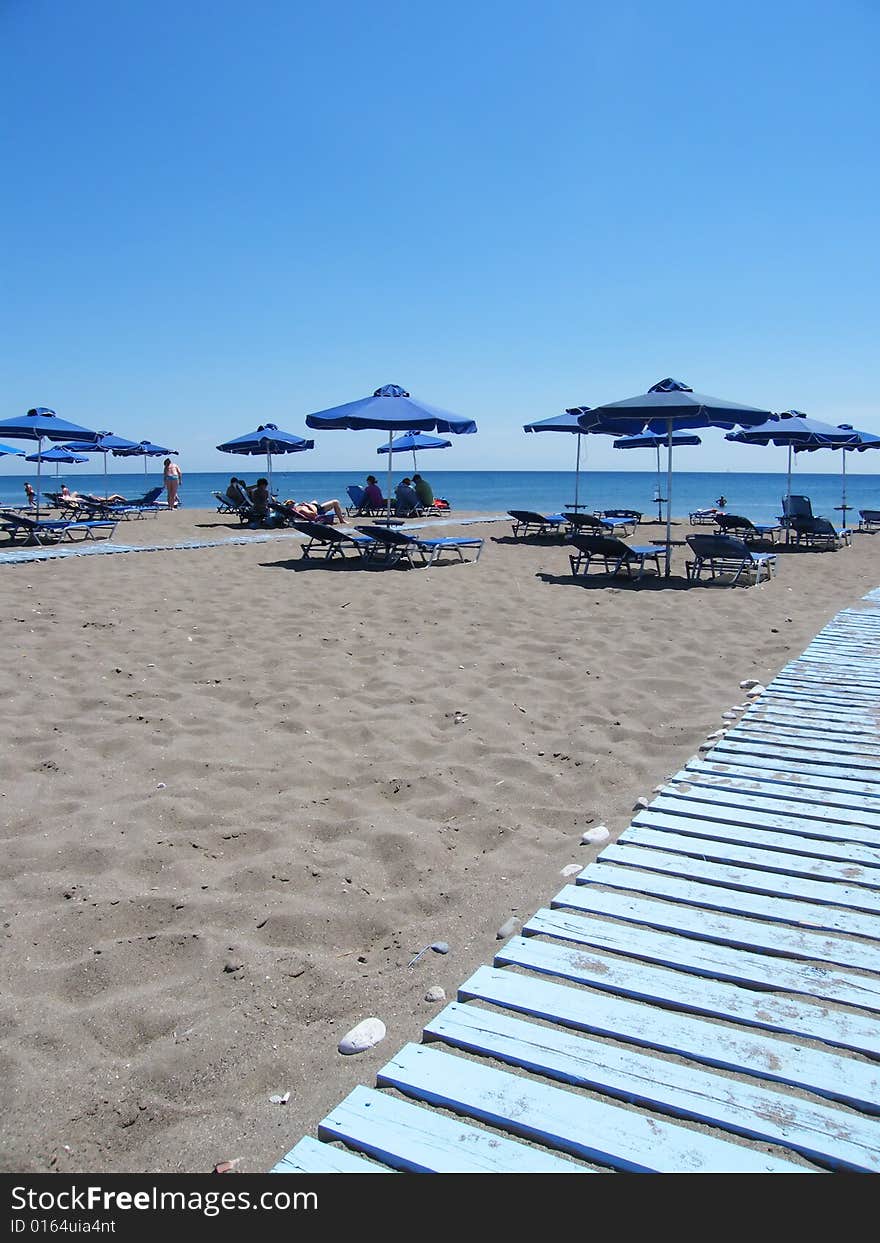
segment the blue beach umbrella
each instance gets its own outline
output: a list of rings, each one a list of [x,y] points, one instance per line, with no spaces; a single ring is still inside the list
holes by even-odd
[[[271,459],[273,454],[277,455],[314,450],[314,441],[282,430],[272,423],[258,426],[255,432],[247,433],[217,446],[218,451],[243,455],[261,455],[265,453],[267,458],[267,469],[270,494],[272,493],[272,470]]]
[[[579,483],[581,459],[582,437],[589,434],[579,423],[580,416],[589,412],[590,406],[579,406],[568,409],[562,414],[522,426],[525,433],[552,432],[573,434],[577,436],[576,469],[575,476],[575,501],[569,507],[576,512],[581,508],[579,501]]]
[[[880,437],[872,433],[859,431],[848,424],[840,424],[833,431],[837,433],[837,440],[834,435],[829,434],[824,443],[817,442],[809,444],[795,444],[794,448],[795,454],[803,451],[812,452],[821,448],[841,449],[842,469],[842,500],[840,508],[842,512],[842,525],[846,527],[846,514],[849,508],[846,497],[846,451],[856,451],[862,452],[874,448],[880,448]],[[839,436],[849,434],[849,439],[841,443]]]
[[[451,441],[428,435],[417,431],[411,430],[398,437],[391,445],[383,445],[376,449],[378,454],[385,454],[412,451],[413,457],[413,471],[417,471],[416,450],[439,449],[452,447]]]
[[[665,435],[668,450],[666,546],[666,576],[670,576],[671,564],[672,455],[672,436],[678,430],[712,426],[728,428],[757,425],[775,416],[770,411],[696,393],[683,382],[668,378],[652,386],[647,393],[621,401],[602,405],[581,416],[580,424],[587,431],[612,431],[618,434],[638,434],[645,430]]]
[[[124,457],[144,456],[144,474],[147,475],[147,457],[165,457],[178,454],[178,451],[160,446],[146,440],[142,441],[130,448],[117,448],[112,450],[113,456]]]
[[[56,463],[56,480],[58,477],[61,463],[73,464],[87,462],[87,457],[75,455],[66,445],[54,445],[46,450],[37,451],[38,453],[26,456],[25,460],[31,462],[43,462],[47,461]]]
[[[23,456],[24,454],[24,450],[11,447],[6,445],[0,444],[0,456],[14,455]]]
[[[662,498],[660,457],[660,447],[668,444],[668,436],[651,432],[646,432],[629,436],[613,441],[613,448],[620,449],[654,448],[656,452],[657,476],[656,495],[655,499],[658,506],[658,522],[662,522],[662,505],[665,498]],[[679,432],[672,435],[672,446],[698,446],[702,443],[700,437],[693,433]]]
[[[59,418],[55,412],[48,408],[39,407],[30,409],[25,416],[0,421],[0,434],[13,439],[36,440],[40,451],[44,440],[52,442],[67,441],[75,437],[94,442],[98,435],[91,430]],[[41,463],[37,460],[37,492],[36,515],[39,520],[40,500],[40,483]]]
[[[476,423],[472,420],[455,415],[415,399],[404,389],[396,385],[384,385],[370,396],[346,404],[308,415],[305,420],[307,427],[315,429],[383,430],[389,432],[388,451],[388,480],[386,494],[389,519],[391,511],[391,465],[395,431],[406,433],[413,431],[461,434],[471,434],[477,431]]]
[[[795,410],[789,410],[779,414],[777,419],[729,434],[724,438],[732,442],[765,446],[769,444],[788,448],[788,460],[786,506],[786,543],[790,542],[790,528],[787,524],[788,515],[790,511],[792,460],[792,451],[808,450],[822,448],[837,448],[855,442],[856,436],[852,428],[846,429],[808,418],[805,413]]]
[[[105,496],[109,495],[108,484],[107,455],[115,450],[135,447],[135,443],[115,435],[107,430],[96,433],[92,444],[86,441],[80,442],[69,440],[67,446],[74,453],[101,453],[103,458],[104,487]]]

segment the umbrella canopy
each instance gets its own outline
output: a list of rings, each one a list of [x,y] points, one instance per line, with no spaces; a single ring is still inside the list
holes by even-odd
[[[655,499],[658,506],[658,522],[662,521],[662,508],[665,498],[662,498],[660,452],[661,445],[668,445],[668,435],[651,432],[645,432],[613,441],[613,448],[620,449],[654,448],[656,452],[657,482]],[[702,443],[700,437],[693,433],[683,432],[673,433],[671,446],[698,446]]]
[[[70,464],[87,462],[87,457],[75,455],[68,447],[58,444],[34,454],[26,456],[25,460],[31,462],[56,462],[56,478],[58,477],[61,462]]]
[[[314,450],[314,441],[279,429],[275,424],[260,425],[254,432],[247,433],[217,446],[218,451],[243,455],[259,455],[266,454],[270,494],[272,490],[272,475],[271,458],[273,454],[277,455]]]
[[[880,436],[871,433],[859,431],[848,424],[839,425],[821,442],[818,437],[813,443],[794,444],[795,454],[803,451],[812,452],[821,448],[841,449],[842,473],[842,499],[840,508],[842,512],[842,525],[846,527],[846,514],[849,508],[846,496],[846,452],[856,450],[860,452],[873,448],[880,448]],[[840,436],[846,436],[846,440],[841,440]]]
[[[377,448],[377,454],[385,454],[412,451],[413,457],[413,471],[417,470],[416,450],[439,449],[452,447],[451,441],[436,437],[415,430],[411,430],[395,438],[392,443]]]
[[[599,406],[580,418],[581,427],[588,431],[613,431],[619,434],[637,434],[645,430],[666,435],[669,452],[667,474],[666,577],[670,575],[671,557],[672,460],[672,437],[675,430],[714,426],[732,428],[737,425],[752,426],[774,417],[770,411],[696,393],[686,383],[668,378],[652,386],[646,394]]]
[[[842,447],[855,441],[855,435],[852,428],[846,429],[808,418],[802,411],[790,410],[781,413],[778,418],[756,426],[727,434],[725,438],[731,442],[766,446],[771,443],[778,447],[788,447],[788,462],[785,524],[790,511],[792,464],[792,451]],[[786,543],[790,542],[790,527],[786,524]]]
[[[24,450],[1,444],[0,445],[0,456],[14,455],[24,456]]]
[[[144,473],[147,474],[147,457],[153,457],[177,455],[179,451],[159,446],[147,440],[143,440],[131,448],[116,448],[111,450],[114,456],[130,457],[143,456],[144,460]]]
[[[388,450],[388,478],[386,494],[389,519],[391,507],[391,465],[395,431],[408,432],[413,431],[461,434],[474,434],[477,430],[476,423],[472,420],[455,415],[412,398],[409,393],[398,385],[384,385],[370,396],[346,404],[308,415],[305,421],[308,428],[316,429],[384,430],[389,432]]]
[[[107,430],[96,433],[92,444],[86,441],[80,442],[68,441],[67,448],[76,453],[101,453],[103,457],[103,465],[105,496],[109,495],[108,484],[107,455],[113,451],[135,447],[135,443],[115,435]]]
[[[40,450],[45,439],[54,442],[70,440],[75,437],[94,442],[98,434],[88,429],[59,418],[55,412],[48,408],[39,407],[30,409],[25,416],[0,421],[0,434],[13,439],[37,440]],[[37,468],[36,516],[39,521],[40,501],[40,485],[41,463],[38,458]]]
[[[525,433],[550,432],[558,432],[578,435],[577,441],[575,491],[575,502],[569,507],[577,512],[581,508],[579,501],[579,483],[582,443],[581,438],[589,433],[579,424],[579,417],[592,409],[586,405],[567,409],[563,414],[550,417],[522,426]]]

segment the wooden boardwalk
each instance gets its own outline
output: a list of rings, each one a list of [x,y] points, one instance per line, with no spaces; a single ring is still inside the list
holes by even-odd
[[[406,1045],[378,1073],[376,1088],[358,1087],[320,1123],[318,1139],[303,1138],[272,1172],[752,1172],[880,1171],[880,589],[836,616],[726,733],[677,772],[623,834],[498,951],[493,965],[479,968],[424,1030],[424,1043]]]

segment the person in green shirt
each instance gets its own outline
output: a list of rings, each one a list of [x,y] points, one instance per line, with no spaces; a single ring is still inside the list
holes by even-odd
[[[432,489],[429,483],[419,474],[414,474],[412,481],[414,489],[418,497],[421,506],[426,509],[431,508],[434,503],[434,497]]]

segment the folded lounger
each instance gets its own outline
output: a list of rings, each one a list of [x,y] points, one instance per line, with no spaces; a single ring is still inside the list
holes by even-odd
[[[353,551],[357,557],[367,556],[375,541],[370,536],[360,533],[352,533],[327,524],[305,520],[295,520],[290,524],[297,530],[309,537],[302,549],[303,558],[320,557],[329,560],[336,556],[344,559],[348,551]]]
[[[78,521],[56,520],[42,520],[38,521],[3,509],[0,513],[0,527],[8,533],[10,540],[14,540],[23,532],[27,537],[26,542],[41,545],[65,540],[73,542],[76,538],[95,540],[102,532],[104,538],[111,538],[117,524],[115,520],[92,520]]]
[[[699,509],[689,513],[689,520],[692,525],[713,525],[719,512],[715,507]]]
[[[872,531],[880,527],[880,510],[866,509],[858,510],[860,518],[859,531]]]
[[[513,532],[513,538],[524,538],[531,535],[544,535],[558,533],[567,520],[566,515],[559,513],[545,516],[532,511],[512,510],[508,514],[514,519]]]
[[[646,562],[653,562],[659,576],[660,572],[659,556],[665,555],[664,549],[656,546],[629,546],[613,535],[591,535],[575,534],[570,537],[570,542],[578,551],[569,557],[573,576],[587,576],[592,560],[600,561],[603,566],[603,572],[612,576],[625,569],[628,576],[632,577],[633,566],[638,568],[637,579],[642,579]]]
[[[807,518],[792,516],[789,525],[795,536],[795,541],[798,545],[802,543],[812,548],[821,548],[825,550],[834,550],[851,544],[851,531],[847,528],[838,528],[828,519],[824,517]]]
[[[730,534],[747,542],[768,540],[773,544],[776,535],[782,528],[777,524],[755,524],[750,519],[737,515],[722,513],[718,513],[715,518],[718,534]]]
[[[356,528],[363,534],[371,537],[373,544],[366,552],[370,560],[383,560],[386,566],[394,565],[403,560],[413,567],[413,555],[417,553],[422,564],[430,566],[436,564],[441,554],[446,551],[455,553],[460,561],[465,561],[463,548],[476,548],[475,562],[479,560],[484,541],[482,537],[449,537],[433,539],[422,539],[404,532],[383,527],[367,525]]]
[[[773,553],[754,553],[744,541],[729,535],[687,535],[687,542],[694,554],[694,561],[686,563],[687,577],[692,582],[698,582],[705,569],[711,578],[722,575],[731,575],[731,586],[745,578],[747,585],[752,579],[759,584],[764,577],[769,581],[776,568],[777,555]]]

